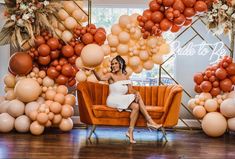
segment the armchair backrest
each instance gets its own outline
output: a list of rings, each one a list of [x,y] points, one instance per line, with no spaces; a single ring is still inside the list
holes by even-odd
[[[143,100],[146,105],[159,106],[164,106],[164,103],[169,95],[171,88],[172,90],[173,85],[162,85],[160,86],[134,86],[134,89],[138,91],[139,91],[140,94]],[[92,103],[96,105],[106,105],[106,100],[109,93],[109,85],[107,84],[96,83],[90,82],[82,82],[83,86],[84,84],[86,88],[87,87],[88,94],[90,95]]]

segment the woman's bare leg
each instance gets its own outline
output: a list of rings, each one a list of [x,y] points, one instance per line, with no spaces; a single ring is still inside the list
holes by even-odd
[[[144,116],[147,121],[147,123],[151,124],[152,125],[156,126],[156,128],[158,128],[162,126],[162,124],[159,124],[155,123],[147,111],[144,103],[142,99],[142,98],[139,93],[136,94],[137,96],[140,109],[140,111]]]
[[[130,125],[128,130],[128,134],[126,135],[129,135],[130,141],[131,143],[135,143],[133,135],[134,128],[139,115],[139,104],[133,102],[130,106],[129,108],[132,109],[130,117]]]

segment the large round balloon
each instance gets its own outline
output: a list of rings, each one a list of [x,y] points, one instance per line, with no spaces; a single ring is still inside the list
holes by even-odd
[[[15,74],[20,75],[25,75],[27,74],[32,70],[33,66],[33,62],[31,56],[29,54],[21,52],[17,52],[11,56],[9,63],[9,67],[11,71]]]
[[[209,136],[214,137],[218,137],[224,134],[227,128],[227,122],[224,116],[221,114],[217,112],[211,112],[207,114],[206,115],[203,119],[202,122],[202,128],[205,133]]]
[[[86,45],[83,49],[81,53],[81,58],[84,65],[84,66],[89,67],[95,67],[101,64],[104,58],[104,52],[100,45],[94,44],[88,44],[90,45]]]
[[[16,85],[14,90],[15,94],[20,101],[25,102],[31,102],[37,99],[41,93],[42,90],[39,84],[35,80],[28,78],[24,79],[23,79],[19,81]]]
[[[204,92],[210,92],[211,88],[212,90],[212,86],[211,82],[207,81],[203,81],[200,86],[201,90]]]
[[[226,117],[232,118],[235,117],[235,100],[233,98],[229,98],[225,100],[221,103],[220,108],[221,113]]]
[[[5,132],[3,133],[10,132],[14,127],[14,125],[15,119],[7,113],[4,113],[0,114],[0,132]]]
[[[30,125],[30,121],[29,117],[25,116],[27,115],[24,115],[17,117],[15,121],[15,129],[19,132],[23,132],[21,133],[28,132],[29,131]]]

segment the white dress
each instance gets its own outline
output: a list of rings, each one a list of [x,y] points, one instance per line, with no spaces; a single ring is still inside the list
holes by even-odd
[[[116,108],[120,111],[127,109],[130,105],[135,99],[135,95],[133,94],[126,94],[128,91],[128,84],[131,84],[131,81],[129,80],[120,80],[122,81],[118,81],[111,84],[109,84],[109,95],[108,95],[106,103],[108,107]]]

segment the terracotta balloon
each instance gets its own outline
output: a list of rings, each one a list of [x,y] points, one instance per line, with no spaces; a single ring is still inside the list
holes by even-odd
[[[49,55],[44,57],[43,56],[39,56],[38,61],[39,64],[44,65],[48,65],[49,64],[51,60]]]
[[[149,3],[149,7],[152,12],[157,11],[159,10],[161,6],[154,0],[153,0]]]
[[[160,23],[160,27],[162,31],[169,31],[167,30],[171,29],[172,25],[172,21],[171,23],[168,19],[163,19]]]
[[[233,82],[231,83],[235,84],[235,75],[234,75],[228,78]]]
[[[182,27],[174,24],[173,25],[171,29],[171,32],[178,32],[181,28]]]
[[[227,73],[230,75],[235,75],[235,63],[231,63],[231,65],[230,63],[226,69]]]
[[[95,42],[99,45],[102,45],[106,39],[106,36],[104,32],[100,31],[99,31],[95,33],[94,38]]]
[[[192,19],[186,19],[185,24],[184,22],[183,26],[188,26],[192,23]]]
[[[210,94],[214,97],[220,94],[221,92],[220,88],[216,87],[215,87],[211,89]]]
[[[144,28],[146,31],[151,31],[153,26],[154,26],[154,23],[150,20],[149,20],[145,23]]]
[[[64,76],[69,77],[73,75],[72,65],[70,64],[65,64],[64,66],[63,64],[62,70],[63,71],[61,71]]]
[[[11,56],[9,63],[9,67],[11,71],[15,74],[20,75],[25,75],[27,74],[32,70],[33,66],[33,62],[31,56],[29,54],[21,52],[17,52]]]
[[[56,79],[56,83],[60,84],[61,85],[65,85],[68,81],[68,77],[65,76],[61,74],[62,75],[59,75]]]
[[[47,44],[50,48],[51,50],[55,50],[59,47],[59,43],[60,44],[58,39],[56,38],[50,38],[47,42]]]
[[[203,77],[202,73],[196,73],[194,76],[194,82],[197,84],[201,84],[203,81]]]
[[[194,9],[192,8],[185,8],[184,12],[184,16],[188,18],[189,18],[193,17],[196,13]]]
[[[39,55],[44,57],[49,55],[51,50],[49,46],[46,44],[42,44],[38,47],[37,51],[38,50]]]
[[[174,23],[177,25],[183,25],[184,24],[186,19],[184,15],[182,14],[180,14],[180,16],[174,19]]]
[[[58,77],[60,73],[57,71],[55,67],[49,67],[47,70],[47,75],[52,79],[54,79]]]
[[[163,4],[165,7],[169,7],[173,5],[175,0],[162,0]]]
[[[200,0],[196,2],[194,6],[195,11],[202,12],[207,11],[208,8],[207,7],[206,3],[203,1]]]
[[[215,72],[216,77],[220,79],[221,80],[225,79],[227,75],[227,73],[225,69],[223,68],[218,68]]]
[[[143,14],[143,18],[144,16],[146,19],[146,21],[151,19],[151,15],[152,13],[149,9],[145,9],[147,10],[144,10]]]
[[[78,56],[80,56],[82,50],[84,46],[84,44],[82,43],[78,43],[80,44],[76,44],[74,48],[75,54]]]
[[[39,35],[35,37],[35,42],[37,46],[42,45],[40,44],[45,44],[45,40],[43,36],[42,36]]]
[[[211,88],[212,90],[212,86],[211,82],[207,81],[203,81],[200,85],[201,90],[204,92],[210,92]]]
[[[173,8],[174,10],[178,10],[182,13],[183,12],[185,8],[184,3],[180,0],[175,0],[174,5],[173,3]]]
[[[70,45],[66,45],[62,47],[62,54],[66,57],[72,57],[74,54],[74,50],[72,46]]]
[[[202,91],[200,87],[200,85],[195,85],[194,90],[195,92],[199,93],[203,92]]]
[[[159,11],[154,11],[156,12],[153,12],[151,16],[151,20],[155,23],[160,23],[164,17],[164,14],[163,13]]]
[[[196,1],[197,0],[182,0],[182,1],[186,7],[193,7]]]
[[[232,81],[229,79],[227,78],[221,81],[220,82],[220,87],[223,92],[227,92],[231,91],[232,87]]]
[[[82,36],[82,41],[85,45],[93,43],[93,39],[94,39],[92,35],[93,34],[87,33]]]

